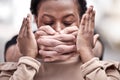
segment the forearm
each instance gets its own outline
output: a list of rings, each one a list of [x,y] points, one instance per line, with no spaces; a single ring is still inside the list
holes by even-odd
[[[18,63],[18,65],[17,69],[12,76],[11,76],[9,80],[26,80],[27,77],[27,80],[33,80],[33,79],[35,75],[39,70],[40,64],[41,66],[40,62],[39,62],[36,60],[30,57],[21,57]]]
[[[120,65],[115,66],[117,65],[113,63],[104,63],[106,62],[101,63],[98,58],[94,58],[92,59],[86,63],[81,66],[82,74],[82,75],[85,79],[86,80],[120,80],[120,70],[118,70],[118,66]]]

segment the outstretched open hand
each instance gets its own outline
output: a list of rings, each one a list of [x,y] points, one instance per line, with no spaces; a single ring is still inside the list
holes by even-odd
[[[77,48],[77,52],[79,53],[81,58],[83,62],[87,62],[88,61],[94,57],[92,49],[93,49],[95,44],[97,40],[98,35],[95,35],[94,37],[94,33],[95,19],[95,11],[93,10],[93,6],[90,6],[87,10],[85,14],[83,16],[81,20],[81,21],[78,32],[76,44]]]

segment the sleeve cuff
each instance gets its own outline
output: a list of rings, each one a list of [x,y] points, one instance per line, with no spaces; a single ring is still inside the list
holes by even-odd
[[[18,62],[18,65],[23,64],[29,65],[29,66],[33,67],[36,71],[37,72],[38,72],[41,65],[41,63],[33,58],[25,56],[26,57],[21,57]]]
[[[103,65],[100,63],[98,58],[94,58],[89,61],[85,63],[80,67],[82,72],[82,76],[85,77],[85,76],[98,68],[103,68]]]

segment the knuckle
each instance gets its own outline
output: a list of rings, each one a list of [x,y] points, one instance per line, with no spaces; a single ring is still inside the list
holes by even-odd
[[[65,51],[63,47],[59,46],[54,49],[59,53],[64,52]]]

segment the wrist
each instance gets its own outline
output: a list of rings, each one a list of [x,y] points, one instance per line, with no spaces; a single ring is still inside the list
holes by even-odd
[[[27,56],[35,59],[37,55],[38,51],[30,50],[29,50],[22,55]]]
[[[93,52],[92,49],[88,48],[83,47],[85,48],[83,49],[81,49],[77,50],[77,53],[79,53],[81,58],[82,62],[85,63],[92,59],[93,58],[94,58]]]

